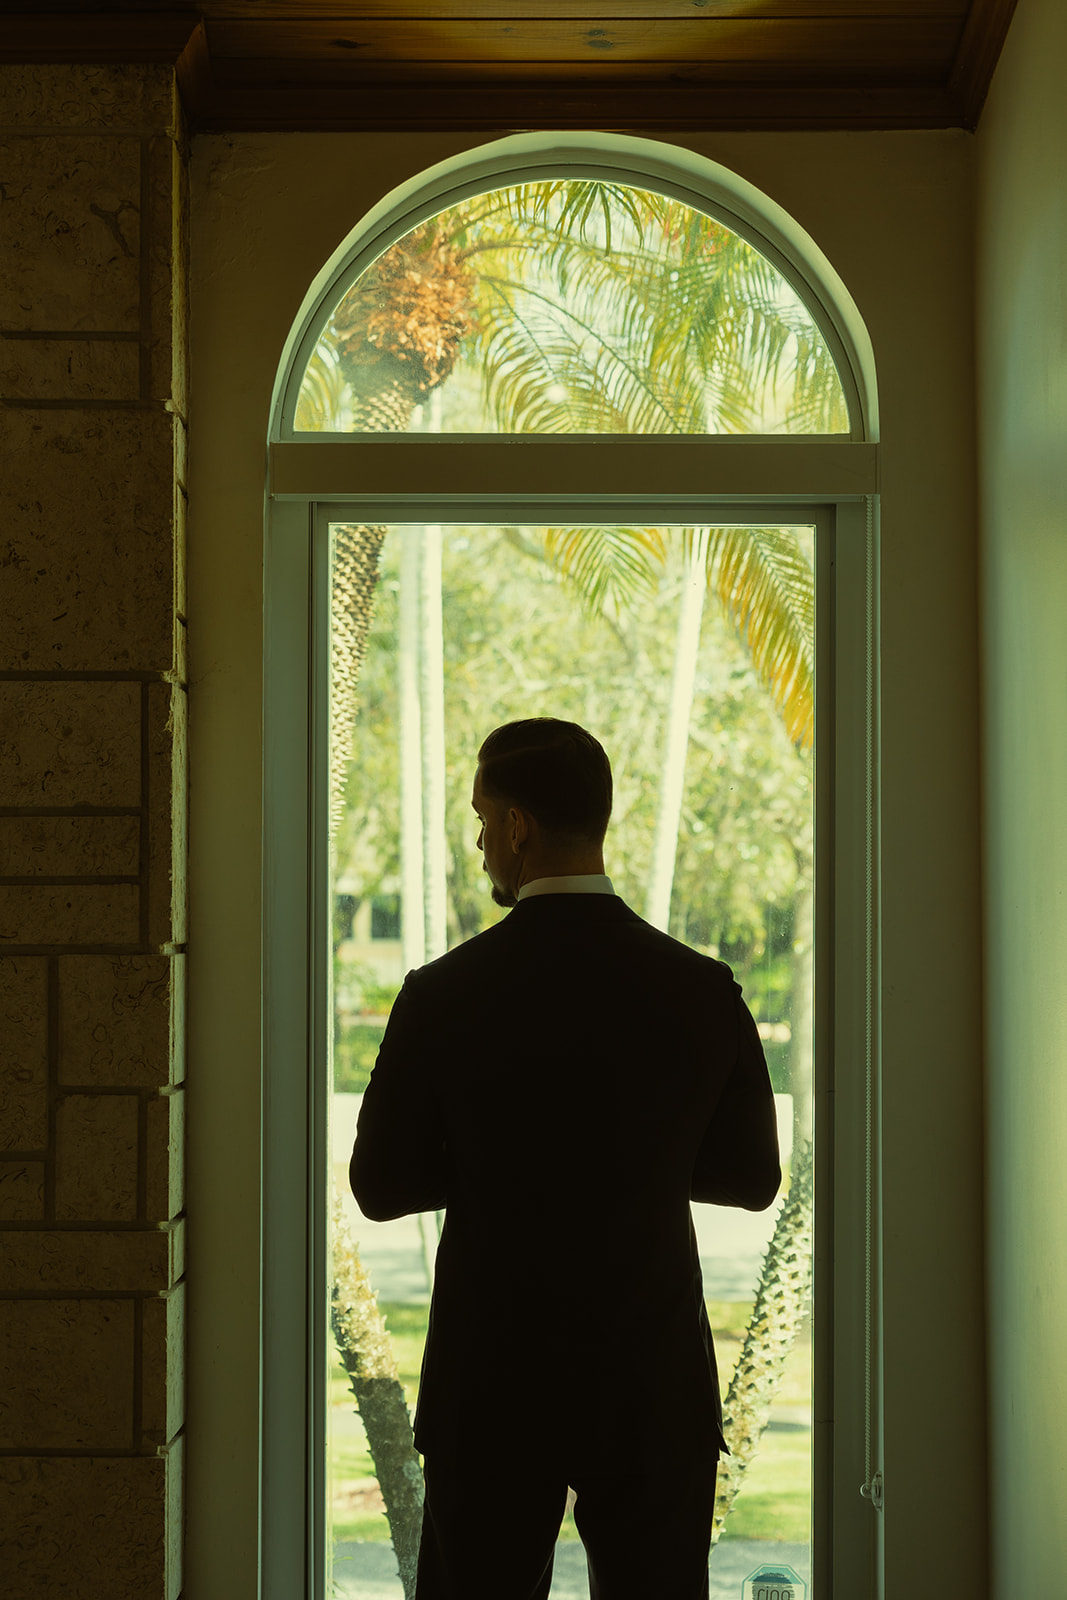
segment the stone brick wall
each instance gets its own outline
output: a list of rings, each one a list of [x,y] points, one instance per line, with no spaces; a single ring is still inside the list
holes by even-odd
[[[181,1592],[181,1498],[183,1277],[182,1208],[185,723],[183,560],[185,415],[185,157],[170,68],[58,65],[0,67],[0,1053],[0,1591],[5,1599],[171,1600]]]

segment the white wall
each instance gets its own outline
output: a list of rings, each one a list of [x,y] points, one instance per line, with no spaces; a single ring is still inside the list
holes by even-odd
[[[875,343],[882,416],[883,956],[886,1191],[886,1592],[898,1600],[986,1592],[976,637],[971,261],[972,140],[960,133],[706,136],[682,140],[762,187],[811,233],[851,289]],[[365,209],[396,184],[455,150],[485,141],[434,136],[251,135],[199,137],[193,155],[193,348],[190,542],[191,819],[190,1344],[188,1591],[199,1600],[244,1600],[254,1594],[258,1322],[259,868],[263,494],[268,407],[277,360],[309,281]]]
[[[1000,1600],[1061,1593],[1067,1571],[1067,1251],[1062,1230],[1067,1207],[1067,441],[1067,94],[1067,12],[1059,0],[1020,0],[979,132],[978,296],[985,710],[989,1237],[993,1594]]]

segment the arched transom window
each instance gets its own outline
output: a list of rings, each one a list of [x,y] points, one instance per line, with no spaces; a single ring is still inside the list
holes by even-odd
[[[391,244],[342,289],[302,370],[294,418],[294,432],[362,432],[680,434],[846,434],[850,431],[847,400],[828,339],[792,284],[766,255],[718,219],[672,196],[619,182],[559,178],[487,190],[432,215]]]

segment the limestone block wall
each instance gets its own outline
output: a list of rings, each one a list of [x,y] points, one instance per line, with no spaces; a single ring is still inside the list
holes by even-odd
[[[161,66],[2,66],[0,71],[0,1093],[0,1592],[8,1600],[174,1599],[181,1591],[183,1240],[182,1208],[185,722],[183,551],[186,410],[184,149],[172,70]]]

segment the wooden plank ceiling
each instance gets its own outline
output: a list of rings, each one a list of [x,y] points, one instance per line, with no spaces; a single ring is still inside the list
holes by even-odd
[[[485,129],[605,128],[627,130],[902,128],[975,126],[1016,0],[163,0],[0,0],[0,61],[174,61],[192,127],[206,130]]]

